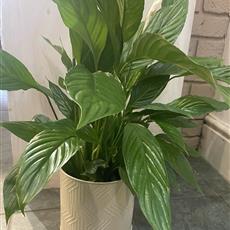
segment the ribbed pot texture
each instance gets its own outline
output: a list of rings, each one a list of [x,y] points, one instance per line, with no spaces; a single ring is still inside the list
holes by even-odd
[[[121,181],[102,183],[82,181],[70,176],[63,171],[61,171],[60,176],[61,204],[61,225],[60,230],[132,230],[132,220],[134,204],[134,198],[133,196],[125,184]]]

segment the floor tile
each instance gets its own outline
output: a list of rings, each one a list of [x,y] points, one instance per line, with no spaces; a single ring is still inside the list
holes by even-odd
[[[59,189],[44,189],[43,191],[39,193],[37,197],[26,207],[26,211],[33,210],[53,209],[57,208],[56,209],[60,208],[60,204]]]
[[[60,226],[59,217],[59,210],[57,209],[54,209],[50,210],[43,210],[31,212],[27,212],[25,217],[22,216],[22,214],[16,214],[12,217],[8,226],[6,228],[5,220],[3,215],[0,216],[1,219],[0,222],[2,226],[1,230],[59,230],[59,224]]]
[[[230,193],[223,195],[221,195],[221,197],[228,206],[230,207]]]
[[[178,200],[172,200],[173,220],[173,229],[178,230],[178,229],[183,230],[230,230],[230,209],[222,199],[218,197],[200,197],[198,198],[189,198]]]

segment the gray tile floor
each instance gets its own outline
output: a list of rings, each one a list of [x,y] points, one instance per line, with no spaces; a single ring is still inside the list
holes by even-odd
[[[202,159],[196,159],[191,161],[193,166],[196,171],[199,182],[203,191],[203,194],[198,193],[187,186],[183,185],[180,190],[174,190],[172,196],[173,230],[230,230],[230,185],[213,169]],[[59,230],[59,189],[49,189],[43,190],[31,204],[26,208],[26,217],[24,217],[20,214],[15,214],[7,228],[5,224],[2,199],[2,182],[12,163],[10,144],[10,135],[6,130],[0,129],[0,230]],[[151,230],[150,226],[147,223],[136,203],[133,221],[134,222],[134,226],[133,230]],[[7,105],[7,94],[0,91],[0,121],[7,120],[8,118]]]

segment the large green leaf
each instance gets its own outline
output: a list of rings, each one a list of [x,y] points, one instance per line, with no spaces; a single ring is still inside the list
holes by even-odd
[[[142,17],[144,8],[144,0],[117,0],[118,4],[120,8],[120,13],[122,20],[122,28],[124,41],[126,41],[130,39],[136,32],[141,22]]]
[[[180,147],[185,151],[186,151],[186,145],[185,145],[181,131],[176,127],[171,124],[167,123],[163,121],[159,121],[159,120],[155,122],[160,126],[160,127],[163,131],[163,132],[167,134],[171,141],[173,142]]]
[[[104,19],[105,19],[108,29],[108,35],[106,45],[101,57],[100,62],[100,69],[103,70],[112,70],[113,64],[117,63],[119,62],[122,49],[123,42],[122,35],[122,31],[120,21],[120,14],[119,7],[117,1],[118,0],[97,0],[98,3],[102,14]]]
[[[20,61],[5,51],[1,50],[0,53],[0,90],[6,90],[10,91],[15,90],[21,90],[19,89],[26,90],[31,88],[35,88],[38,86],[36,82],[29,71],[28,70]]]
[[[162,0],[162,7],[166,7],[171,5],[175,3],[175,2],[179,0]]]
[[[91,50],[84,41],[78,33],[73,30],[70,29],[69,32],[72,48],[72,52],[74,57],[77,61],[78,64],[82,64],[87,67],[90,71],[94,72],[95,70],[95,63],[92,51]]]
[[[68,0],[54,0],[57,5],[63,20],[66,26],[72,30],[78,33],[81,38],[87,45],[93,54],[95,67],[97,67],[101,54],[105,46],[106,42],[107,35],[108,29],[99,9],[97,2],[93,0],[74,0],[76,1]]]
[[[44,37],[43,37],[47,43],[57,51],[61,56],[62,63],[64,64],[67,69],[67,70],[72,68],[73,65],[71,60],[64,48],[60,46],[56,45],[55,45],[48,39]]]
[[[49,86],[52,93],[53,97],[52,97],[62,114],[67,118],[69,118],[75,121],[76,120],[78,120],[78,109],[76,104],[71,100],[67,97],[67,96],[58,86],[51,82],[49,82]]]
[[[230,87],[227,87],[222,85],[218,85],[218,90],[222,95],[224,97],[225,101],[228,106],[229,107],[225,109],[229,109],[230,107]]]
[[[224,82],[228,84],[230,84],[230,66],[223,66],[221,67],[210,67],[210,69],[213,75],[216,80]]]
[[[87,142],[94,143],[99,143],[99,136],[96,130],[92,126],[88,125],[89,126],[86,126],[78,130],[77,131],[77,135],[83,140]]]
[[[145,28],[144,32],[151,33],[156,33],[162,35],[164,38],[172,43],[174,43],[183,28],[185,23],[188,10],[188,0],[176,0],[174,4],[164,7],[163,7],[157,12],[148,18],[147,23],[145,26]]]
[[[170,207],[169,196],[169,184],[166,172],[163,156],[159,144],[156,139],[147,128],[137,124],[129,124],[125,127],[123,141],[123,152],[127,173],[131,184],[134,189],[139,201],[141,209],[149,222],[154,229],[158,229],[167,230],[171,229]]]
[[[146,105],[150,104],[153,100],[157,98],[166,86],[169,80],[169,76],[154,76],[156,77],[149,78],[142,80],[138,81],[137,85],[133,87],[132,91],[131,96],[129,104],[133,107],[135,108],[139,108]]]
[[[19,203],[18,202],[18,198],[16,192],[16,182],[19,169],[18,165],[17,164],[7,176],[4,181],[3,192],[4,203],[4,207],[6,220],[7,224],[9,220],[9,219],[15,212],[20,211]]]
[[[200,187],[199,186],[196,178],[193,173],[192,167],[191,167],[182,150],[176,146],[174,142],[168,140],[167,136],[163,135],[158,135],[156,138],[160,144],[165,158],[169,164],[177,173],[179,175],[190,185],[197,189],[199,191],[200,191]]]
[[[44,121],[45,117],[41,117],[41,115],[38,115],[34,117],[34,121],[22,121],[16,122],[18,121],[4,122],[0,123],[0,127],[6,128],[8,130],[18,137],[22,139],[27,142],[28,142],[36,135],[42,131],[45,130],[53,129],[57,127],[61,128],[61,127],[66,125],[67,122],[70,125],[74,128],[75,127],[74,123],[70,120],[66,119],[55,121],[45,120]]]
[[[118,81],[114,79],[112,75],[108,75],[102,72],[98,72],[93,74],[83,67],[76,67],[74,70],[67,74],[65,81],[67,88],[68,92],[73,99],[80,107],[81,113],[79,121],[78,128],[80,128],[92,122],[104,117],[116,114],[120,112],[124,109],[125,105],[125,95],[121,85]]]
[[[216,111],[221,112],[219,111],[227,110],[229,107],[226,103],[215,100],[207,97],[191,96],[185,96],[183,97],[182,97],[173,101],[174,102],[169,103],[169,106],[172,106],[185,112],[190,114],[192,116],[198,116],[211,112]]]
[[[24,121],[22,122],[8,122],[0,123],[0,127],[4,127],[5,128],[14,134],[18,137],[22,139],[27,142],[28,142],[37,134],[42,131],[46,128],[45,124],[38,122],[28,121]]]
[[[45,130],[36,135],[30,142],[27,147],[21,159],[19,172],[17,177],[16,188],[19,201],[20,207],[23,210],[26,205],[37,195],[46,184],[50,177],[68,161],[78,150],[80,146],[80,142],[78,137],[76,136],[76,132],[72,124],[67,121],[60,126],[55,127],[49,130]]]
[[[49,90],[35,81],[31,74],[25,66],[20,61],[10,54],[5,51],[1,50],[0,51],[0,90],[6,90],[10,91],[19,90],[27,90],[33,88],[43,93],[47,96],[51,96]]]
[[[140,114],[145,115],[150,115],[153,119],[157,119],[161,120],[173,118],[178,117],[182,117],[180,116],[187,117],[191,117],[191,115],[187,112],[175,106],[167,104],[155,103],[153,104],[147,105],[142,107],[143,110],[139,112]]]
[[[157,34],[152,34],[146,33],[138,39],[134,45],[133,50],[129,58],[130,61],[138,59],[152,59],[171,64],[174,64],[196,75],[205,80],[214,86],[216,86],[216,82],[211,73],[208,69],[198,64],[188,57],[180,50],[178,48],[171,44],[161,36]]]

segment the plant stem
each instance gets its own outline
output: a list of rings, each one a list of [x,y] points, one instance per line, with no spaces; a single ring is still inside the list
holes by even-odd
[[[50,106],[52,111],[54,115],[56,120],[58,120],[58,117],[55,111],[51,101],[49,97],[46,95],[46,97]]]

